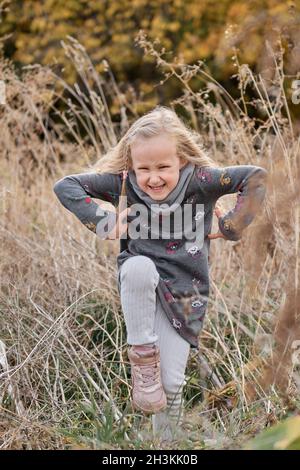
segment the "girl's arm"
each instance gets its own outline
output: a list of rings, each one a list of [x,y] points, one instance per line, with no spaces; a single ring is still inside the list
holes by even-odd
[[[241,165],[237,166],[232,166],[221,168],[200,168],[200,175],[201,187],[205,192],[207,197],[214,200],[215,203],[218,198],[224,195],[238,192],[236,204],[234,208],[218,219],[219,227],[222,234],[228,239],[234,241],[238,240],[242,237],[242,232],[253,220],[256,214],[260,209],[266,193],[266,181],[268,173],[266,170],[260,167],[251,165]],[[201,179],[201,170],[204,176]]]
[[[93,172],[94,173],[86,173],[70,175],[59,180],[54,184],[53,189],[60,202],[80,220],[87,228],[95,233],[101,238],[106,238],[107,232],[107,228],[114,226],[116,217],[114,212],[102,209],[99,205],[92,200],[92,197],[107,201],[116,206],[118,202],[122,184],[121,175],[106,173],[101,174]]]

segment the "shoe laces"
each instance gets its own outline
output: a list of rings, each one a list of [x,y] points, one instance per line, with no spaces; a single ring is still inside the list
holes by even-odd
[[[146,387],[149,386],[149,387],[157,383],[159,376],[159,369],[157,364],[147,364],[143,365],[139,364],[137,367],[137,371],[140,379],[141,379],[143,383]]]

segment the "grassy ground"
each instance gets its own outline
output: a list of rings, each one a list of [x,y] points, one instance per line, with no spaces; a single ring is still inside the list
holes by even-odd
[[[299,318],[296,313],[299,303],[299,133],[289,114],[289,95],[280,57],[275,57],[274,79],[272,84],[262,76],[256,77],[247,66],[236,64],[242,97],[235,101],[199,67],[194,69],[165,62],[145,39],[141,38],[147,54],[154,55],[165,73],[171,72],[182,84],[182,96],[171,105],[184,108],[200,135],[203,145],[220,165],[256,164],[267,168],[270,174],[265,205],[241,240],[233,243],[218,239],[211,242],[211,295],[204,329],[200,337],[201,354],[190,354],[184,395],[186,410],[184,429],[187,437],[168,446],[152,439],[149,418],[133,413],[130,402],[130,371],[126,350],[126,335],[117,291],[115,258],[118,252],[118,242],[101,242],[58,203],[52,189],[54,182],[64,175],[81,172],[116,141],[131,120],[138,116],[139,104],[134,95],[121,93],[109,72],[104,82],[99,82],[83,49],[74,41],[68,45],[68,54],[89,90],[97,90],[97,95],[90,93],[88,107],[75,87],[71,90],[77,105],[66,102],[66,111],[57,111],[57,120],[53,123],[48,114],[67,85],[45,67],[27,68],[21,78],[17,76],[11,64],[2,58],[0,65],[1,74],[7,82],[7,104],[0,107],[1,132],[0,161],[1,202],[0,249],[0,449],[145,448],[213,449],[241,447],[260,431],[285,417],[299,412],[299,386],[297,362],[293,361],[293,341],[300,339]],[[106,106],[108,100],[119,107],[122,118],[119,124],[112,124]],[[190,86],[191,77],[196,74],[206,81],[206,92],[196,93]],[[224,209],[230,209],[235,202],[235,194],[221,198]],[[246,102],[248,86],[255,90],[256,100],[251,103]],[[248,117],[253,106],[260,110],[261,120]],[[86,127],[87,137],[83,138],[80,125]]]

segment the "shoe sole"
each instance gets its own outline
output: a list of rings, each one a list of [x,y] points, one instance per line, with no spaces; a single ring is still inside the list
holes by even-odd
[[[156,409],[146,409],[140,406],[135,403],[132,402],[132,406],[134,410],[141,411],[142,411],[146,414],[154,414],[164,410],[167,408],[167,404],[164,404],[160,407]]]

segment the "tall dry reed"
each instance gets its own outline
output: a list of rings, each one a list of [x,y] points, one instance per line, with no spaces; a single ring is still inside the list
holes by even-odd
[[[72,37],[61,45],[77,71],[81,85],[68,86],[63,78],[48,68],[39,66],[25,67],[20,77],[11,63],[2,57],[0,63],[0,76],[7,81],[7,105],[0,107],[1,132],[0,161],[1,200],[0,315],[0,448],[55,448],[86,447],[139,448],[158,445],[149,440],[144,442],[139,418],[131,411],[129,371],[126,353],[126,334],[117,290],[115,257],[118,251],[118,243],[100,241],[59,205],[52,191],[54,181],[67,174],[78,172],[94,163],[123,133],[138,115],[139,103],[129,86],[126,93],[120,91],[108,64],[104,76],[97,74],[84,48]],[[235,61],[241,98],[235,100],[211,77],[203,62],[193,66],[164,60],[164,54],[141,31],[136,43],[156,60],[167,81],[172,76],[182,84],[182,96],[168,104],[178,111],[183,110],[199,133],[210,156],[221,165],[250,164],[264,166],[269,172],[267,196],[259,214],[239,242],[212,241],[210,257],[211,295],[204,329],[200,337],[201,354],[191,354],[188,365],[185,399],[188,410],[186,426],[194,435],[195,447],[215,448],[233,446],[273,420],[278,420],[292,405],[297,409],[299,392],[295,373],[297,368],[292,362],[293,341],[300,339],[298,311],[299,307],[299,134],[290,117],[281,50],[274,52],[275,74],[272,78],[272,98],[268,80]],[[222,197],[221,203],[224,210],[232,208],[236,195]],[[261,110],[264,119],[251,118],[248,111],[252,105]],[[109,102],[118,108],[120,119],[115,123],[109,112]],[[194,91],[190,83],[194,77],[202,78],[204,88]],[[246,97],[249,86],[255,95],[254,103],[248,103]],[[58,108],[57,102],[64,103],[65,109]]]

